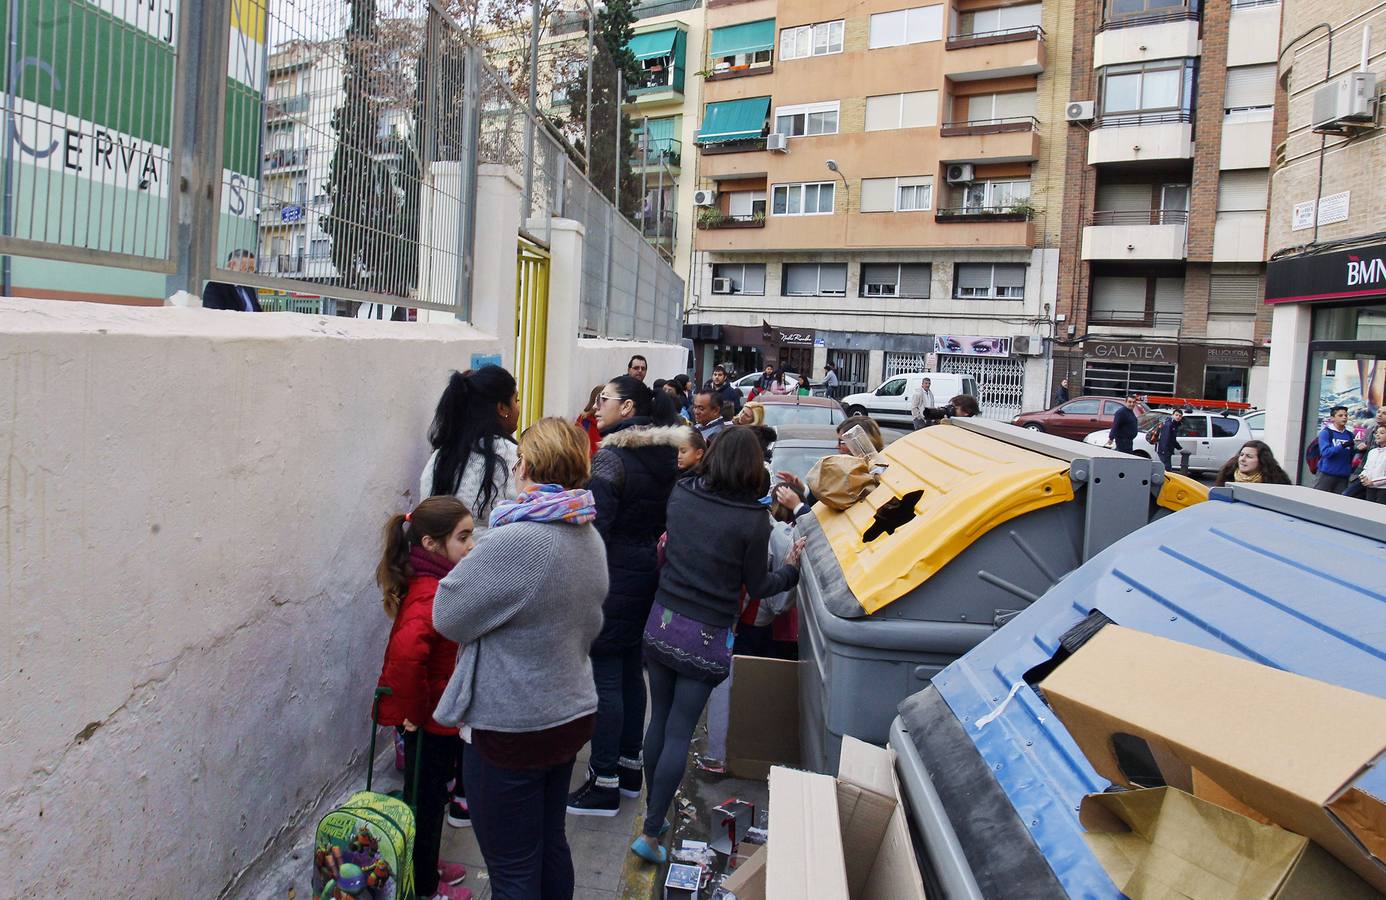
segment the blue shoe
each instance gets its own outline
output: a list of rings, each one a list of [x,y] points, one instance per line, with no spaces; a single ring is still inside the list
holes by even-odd
[[[664,823],[663,823],[659,832],[659,837],[662,838],[666,836],[671,829],[671,825],[670,821],[666,819]]]
[[[660,844],[653,847],[641,837],[636,838],[633,842],[630,849],[643,860],[652,864],[661,865],[667,862],[668,856],[667,850]]]

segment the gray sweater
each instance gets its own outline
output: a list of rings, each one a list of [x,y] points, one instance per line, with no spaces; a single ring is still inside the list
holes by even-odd
[[[500,732],[532,732],[558,726],[594,712],[598,704],[588,650],[603,625],[602,604],[609,586],[603,541],[591,524],[516,522],[492,528],[439,584],[433,606],[434,629],[460,645],[456,668],[433,716],[439,723]]]

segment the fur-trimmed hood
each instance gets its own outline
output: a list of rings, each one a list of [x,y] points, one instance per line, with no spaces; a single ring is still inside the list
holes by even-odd
[[[634,449],[656,446],[666,446],[677,448],[689,442],[692,436],[692,428],[686,425],[668,426],[637,426],[621,428],[605,436],[600,443],[600,448],[623,449]]]

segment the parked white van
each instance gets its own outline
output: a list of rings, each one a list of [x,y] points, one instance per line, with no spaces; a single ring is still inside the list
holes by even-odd
[[[889,378],[874,391],[849,395],[841,399],[841,403],[849,415],[868,415],[880,423],[902,424],[908,427],[912,426],[910,406],[912,396],[921,381],[926,377],[931,380],[931,389],[937,406],[944,406],[950,398],[962,394],[979,397],[978,387],[973,376],[953,373],[910,373]]]

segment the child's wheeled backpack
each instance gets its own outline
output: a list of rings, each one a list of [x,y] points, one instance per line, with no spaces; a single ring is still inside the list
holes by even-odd
[[[317,827],[314,846],[313,896],[322,900],[414,900],[413,845],[415,838],[415,813],[405,801],[371,790],[374,762],[379,700],[391,690],[383,687],[376,690],[372,711],[372,726],[365,791],[355,792],[343,805],[325,814]],[[413,795],[417,797],[417,785],[423,740],[420,733],[415,762]]]

